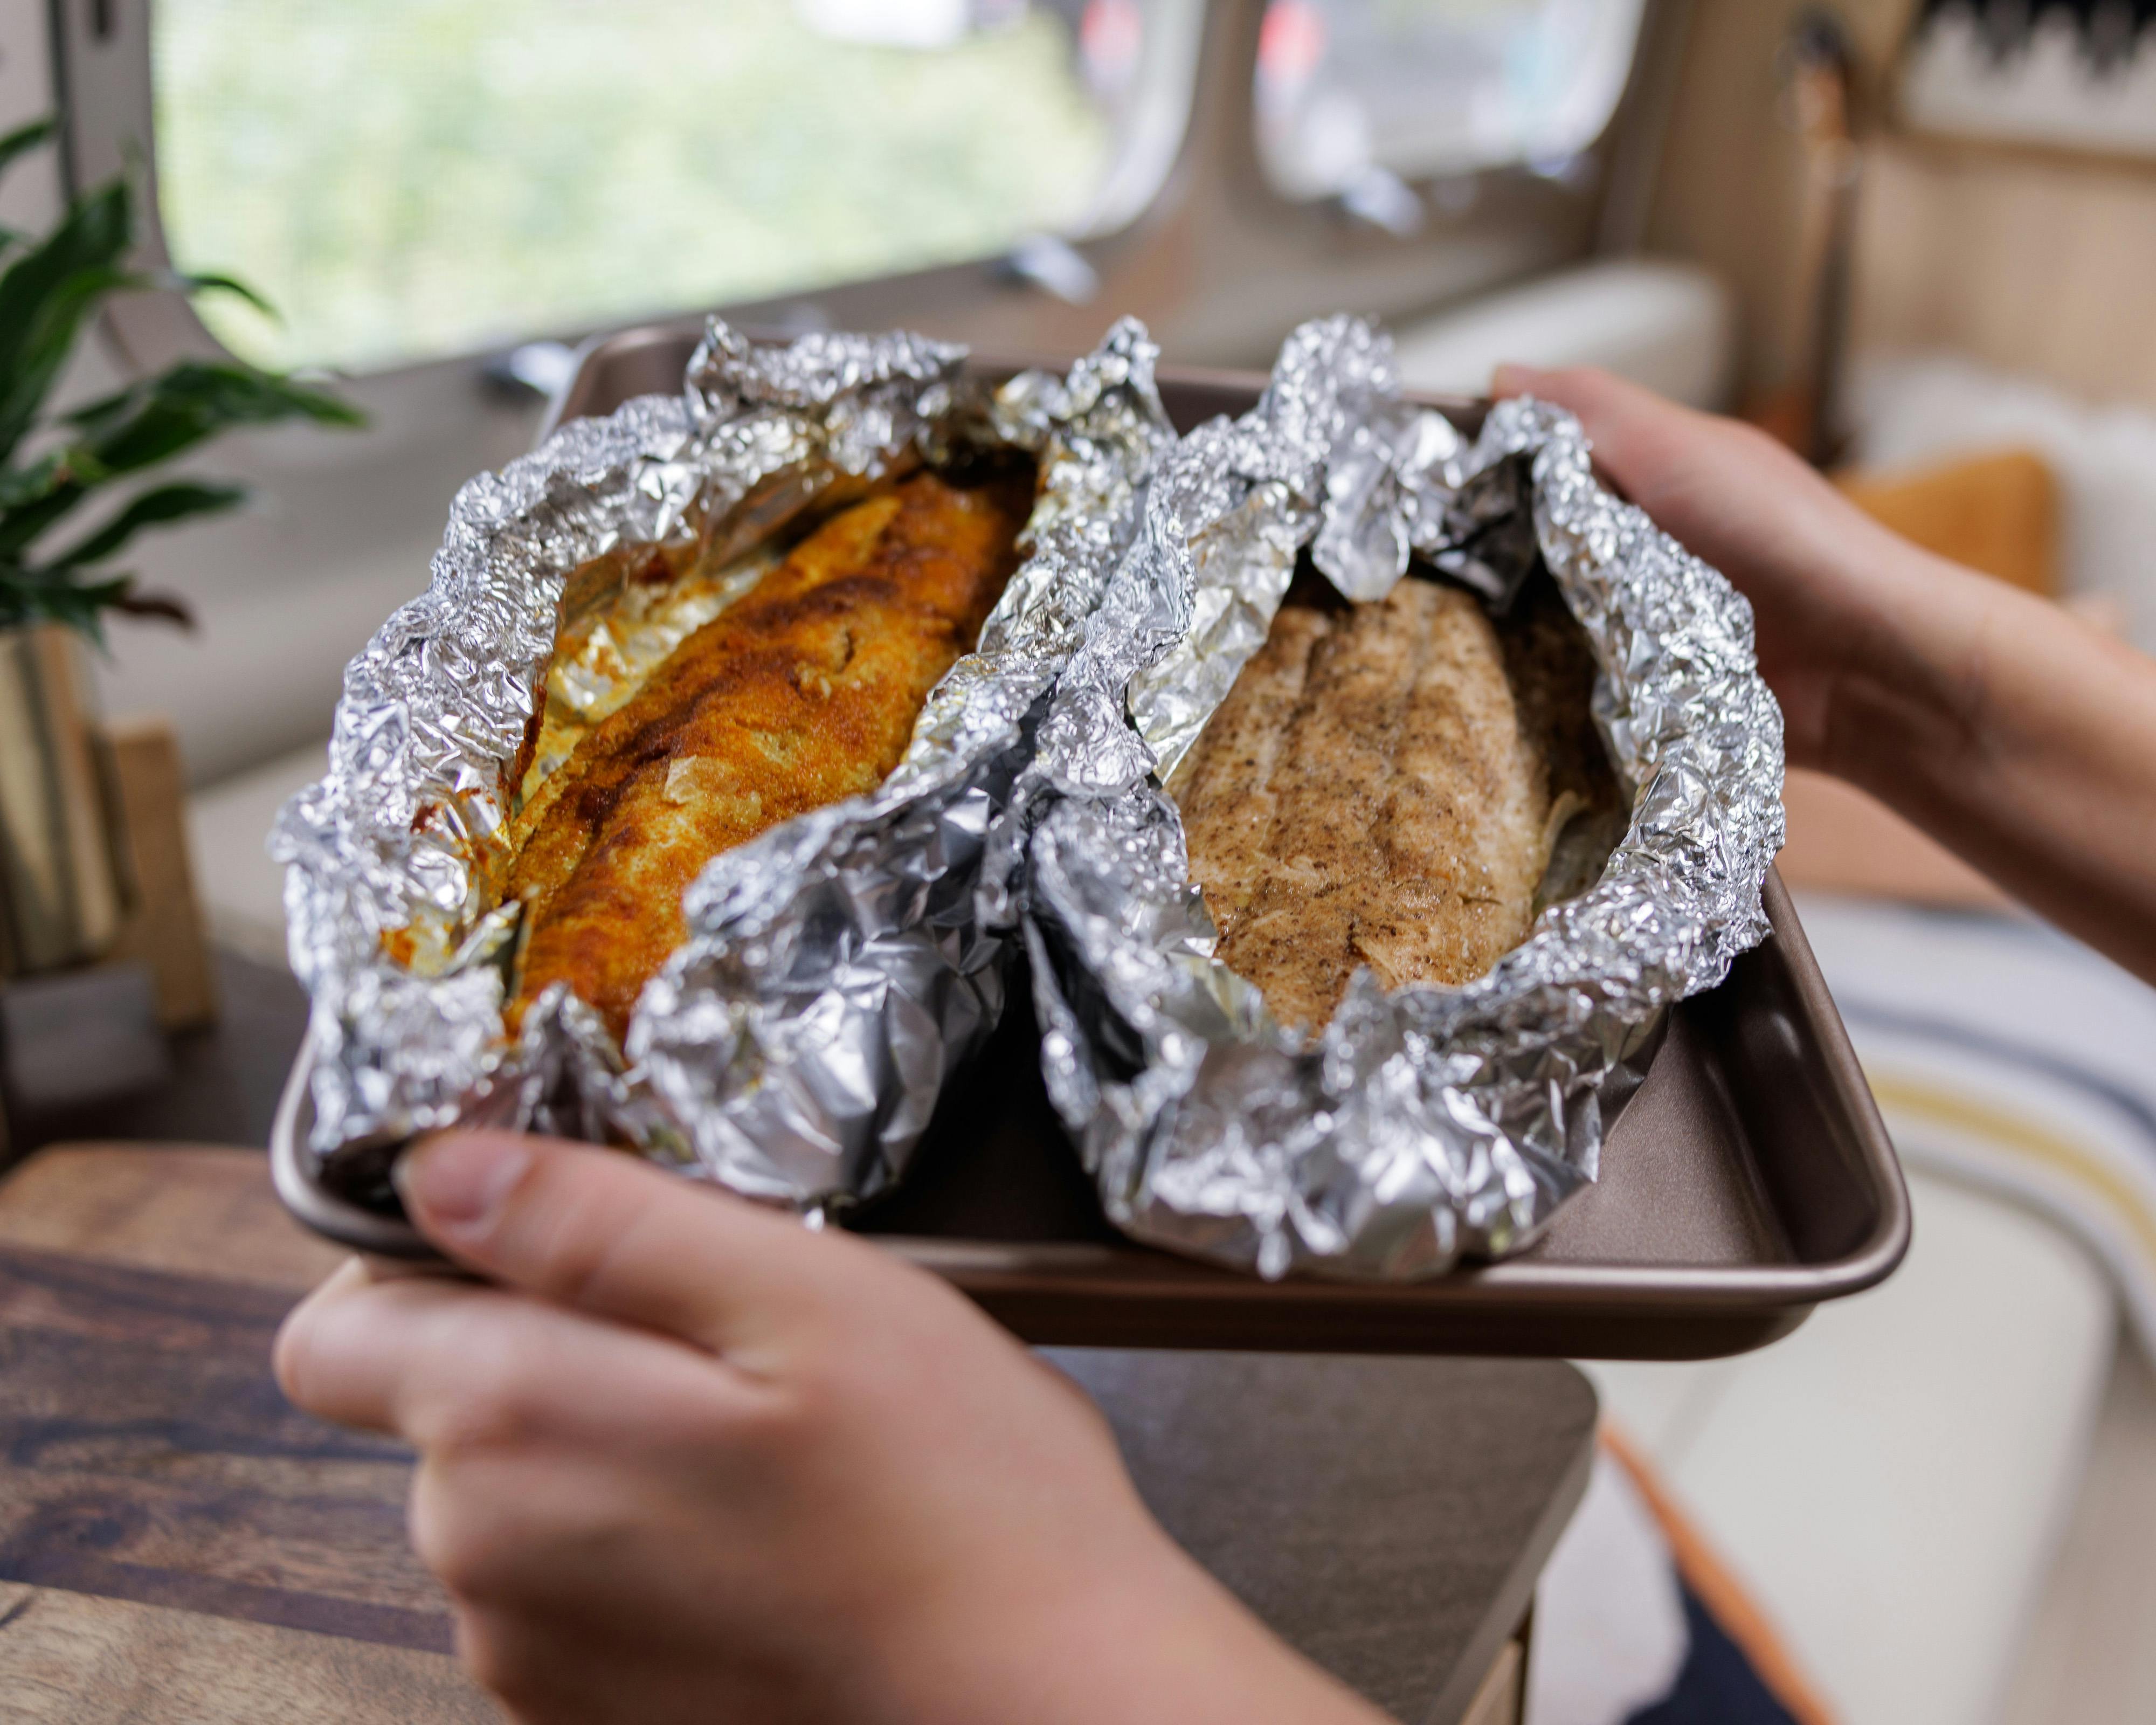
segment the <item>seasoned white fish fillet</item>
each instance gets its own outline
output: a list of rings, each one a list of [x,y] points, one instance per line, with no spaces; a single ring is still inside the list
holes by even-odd
[[[1552,784],[1553,701],[1517,697],[1504,643],[1475,598],[1459,589],[1413,578],[1376,604],[1329,607],[1290,602],[1209,726],[1178,787],[1194,877],[1222,932],[1219,957],[1260,988],[1281,1022],[1315,1027],[1331,1015],[1356,968],[1367,963],[1388,988],[1414,983],[1459,983],[1479,975],[1530,931],[1559,814],[1583,800]],[[1586,660],[1576,655],[1563,672],[1580,685],[1575,697],[1554,703],[1574,729],[1584,718]]]

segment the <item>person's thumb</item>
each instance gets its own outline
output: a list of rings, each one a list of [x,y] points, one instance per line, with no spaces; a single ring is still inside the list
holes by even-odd
[[[717,1352],[733,1348],[747,1328],[767,1336],[771,1322],[814,1300],[830,1269],[819,1277],[813,1260],[850,1244],[814,1237],[789,1218],[752,1206],[619,1153],[505,1132],[458,1131],[421,1141],[398,1163],[395,1183],[416,1226],[460,1265],[497,1281],[593,1314],[675,1335]]]
[[[1540,395],[1551,374],[1533,367],[1514,362],[1496,365],[1492,375],[1490,392],[1493,398],[1502,399],[1521,395]]]

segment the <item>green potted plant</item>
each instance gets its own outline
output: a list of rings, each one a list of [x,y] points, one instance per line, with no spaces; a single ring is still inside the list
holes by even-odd
[[[167,464],[233,427],[301,420],[331,426],[356,426],[362,416],[333,395],[232,362],[183,361],[100,399],[56,413],[48,404],[76,343],[109,296],[132,291],[227,292],[261,301],[231,279],[142,269],[134,263],[134,193],[124,177],[74,198],[52,231],[38,238],[0,229],[0,976],[53,968],[96,958],[118,931],[120,906],[101,797],[74,674],[79,639],[100,644],[107,614],[192,624],[178,599],[143,592],[116,559],[143,531],[234,509],[247,495],[236,485],[153,476]],[[54,136],[49,120],[0,136],[0,172]]]

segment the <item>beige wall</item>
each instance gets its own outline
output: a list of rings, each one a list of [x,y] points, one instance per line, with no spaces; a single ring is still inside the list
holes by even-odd
[[[1994,149],[1900,136],[1889,126],[1871,136],[1860,207],[1851,323],[1858,347],[1947,347],[2050,378],[2083,394],[2156,402],[2156,166]],[[1743,321],[1746,390],[1757,396],[1787,382],[1801,350],[1804,316],[1798,272],[1804,182],[1799,140],[1781,118],[1775,56],[1806,0],[1697,0],[1649,227],[1650,249],[1696,258],[1717,268],[1737,289]],[[1843,0],[1837,8],[1858,46],[1861,102],[1882,111],[1894,58],[1913,8],[1912,0]]]
[[[1857,341],[1879,348],[1952,347],[2006,368],[2037,374],[2087,398],[2156,403],[2156,167],[2036,157],[1904,139],[1876,153],[1860,217]]]

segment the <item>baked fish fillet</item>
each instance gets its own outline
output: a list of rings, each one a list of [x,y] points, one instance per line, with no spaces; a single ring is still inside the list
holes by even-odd
[[[711,858],[797,814],[875,788],[901,760],[927,695],[973,643],[1019,558],[1015,542],[1031,503],[1031,483],[1020,476],[965,490],[925,473],[832,516],[729,608],[686,639],[627,703],[593,729],[528,799],[514,827],[506,894],[526,903],[529,930],[511,1024],[550,985],[564,982],[622,1037],[639,993],[685,936],[681,895]]]
[[[1281,1023],[1314,1027],[1328,1019],[1357,967],[1368,963],[1385,988],[1471,980],[1529,932],[1557,825],[1585,799],[1571,784],[1553,784],[1553,732],[1584,726],[1592,663],[1536,619],[1527,653],[1512,652],[1470,593],[1424,579],[1407,578],[1381,603],[1353,606],[1291,599],[1209,726],[1177,786],[1193,875],[1221,932],[1218,957],[1259,988]],[[1507,659],[1575,687],[1517,699]],[[1558,746],[1566,778],[1580,776],[1570,735]]]

